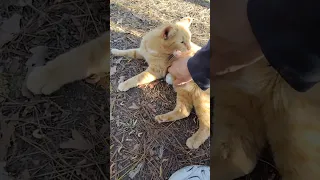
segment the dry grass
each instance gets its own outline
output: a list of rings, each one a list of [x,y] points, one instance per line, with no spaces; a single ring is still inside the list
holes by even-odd
[[[129,179],[129,173],[139,172],[133,179],[144,179],[148,180],[167,179],[175,171],[185,166],[193,164],[202,164],[209,165],[210,159],[210,147],[208,141],[197,150],[189,150],[185,145],[185,140],[193,134],[197,128],[197,117],[193,112],[190,117],[173,123],[165,124],[159,124],[154,121],[155,115],[167,112],[173,109],[175,105],[175,94],[172,88],[162,80],[150,84],[143,88],[134,88],[126,92],[117,92],[118,83],[143,71],[148,66],[145,62],[138,60],[133,60],[122,57],[111,57],[111,67],[113,70],[111,78],[111,155],[110,159],[111,165],[111,179]],[[165,22],[172,22],[189,15],[195,19],[190,29],[193,34],[192,41],[200,45],[204,45],[210,37],[209,31],[210,27],[209,22],[210,17],[209,2],[204,0],[157,0],[153,1],[135,0],[112,0],[110,5],[111,15],[110,23],[111,33],[111,47],[119,49],[138,48],[142,36],[148,31]],[[252,179],[275,180],[279,178],[274,167],[270,162],[270,151],[266,149],[253,173],[239,179]]]
[[[21,7],[17,5],[17,1],[10,1],[13,5],[5,6],[1,4],[0,8],[1,21],[5,20],[15,13],[21,14],[20,32],[16,33],[13,39],[2,47],[0,56],[0,120],[1,124],[0,144],[6,142],[6,148],[2,148],[0,154],[0,163],[6,163],[5,169],[0,168],[0,172],[7,171],[10,176],[36,180],[55,179],[108,179],[109,151],[108,129],[109,125],[109,96],[104,89],[90,85],[82,81],[76,82],[65,86],[51,96],[36,96],[27,98],[22,96],[21,89],[27,69],[25,63],[31,56],[30,49],[39,45],[48,47],[48,60],[52,59],[58,55],[68,50],[94,38],[109,28],[109,9],[105,0],[33,0],[32,4]],[[63,149],[58,146],[70,138],[73,128],[92,144],[93,148],[87,150],[73,149]],[[9,137],[9,142],[3,140]],[[7,0],[1,3],[10,3]],[[14,126],[10,131],[5,131]]]
[[[166,179],[175,171],[187,165],[194,164],[202,164],[209,165],[210,156],[209,153],[210,149],[208,140],[199,150],[189,150],[185,144],[187,138],[191,136],[197,129],[197,119],[194,113],[184,120],[178,121],[173,123],[159,124],[154,120],[155,115],[161,114],[170,111],[174,108],[176,95],[171,87],[161,80],[146,87],[142,88],[133,88],[126,92],[118,92],[116,90],[120,80],[127,79],[143,71],[146,67],[146,63],[139,60],[131,60],[121,57],[111,57],[111,67],[117,69],[115,74],[111,76],[111,103],[112,107],[111,130],[111,179],[129,179],[129,174],[133,172],[137,167],[142,166],[139,172],[134,179],[144,179],[149,180]],[[207,43],[209,37],[210,27],[209,22],[210,16],[209,7],[209,3],[202,1],[160,0],[153,1],[135,0],[112,0],[110,5],[111,17],[110,21],[111,27],[111,48],[124,49],[138,47],[142,36],[148,31],[165,22],[174,22],[185,16],[190,16],[194,18],[191,30],[193,34],[193,41],[201,46]]]

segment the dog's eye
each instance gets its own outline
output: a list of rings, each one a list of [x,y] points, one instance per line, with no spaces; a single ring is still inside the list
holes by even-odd
[[[184,43],[184,41],[183,41],[180,43]]]

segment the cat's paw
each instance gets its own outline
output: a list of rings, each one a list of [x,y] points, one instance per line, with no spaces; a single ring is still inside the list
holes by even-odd
[[[93,74],[93,75],[85,79],[86,82],[90,84],[95,84],[100,81],[101,78],[102,77],[96,74]]]
[[[116,49],[111,49],[111,52],[113,55],[120,56],[120,50]]]
[[[60,87],[60,86],[56,84],[50,83],[52,84],[45,84],[42,88],[41,90],[42,94],[46,95],[50,95],[51,94],[61,88]]]
[[[202,143],[195,138],[195,136],[191,136],[191,137],[187,139],[186,144],[189,149],[198,149]]]
[[[130,87],[127,87],[125,82],[121,83],[118,85],[118,90],[121,91],[126,91],[130,89]]]
[[[159,115],[155,116],[155,120],[159,123],[169,122],[170,121],[168,116],[164,114],[163,115]]]

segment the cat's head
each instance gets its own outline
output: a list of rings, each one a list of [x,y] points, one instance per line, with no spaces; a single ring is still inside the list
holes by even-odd
[[[192,21],[192,18],[188,17],[186,17],[182,19],[175,23],[166,24],[159,27],[157,32],[156,37],[156,42],[154,41],[158,47],[157,46],[157,51],[160,52],[169,54],[174,52],[176,50],[183,52],[190,50],[191,46],[191,33],[189,29],[190,25]]]

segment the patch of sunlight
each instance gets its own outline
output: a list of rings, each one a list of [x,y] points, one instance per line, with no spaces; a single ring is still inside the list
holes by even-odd
[[[143,33],[139,32],[136,30],[132,28],[128,27],[123,27],[119,24],[118,24],[115,22],[111,20],[110,23],[110,27],[112,31],[117,32],[124,33],[128,33],[133,35],[137,37],[142,37],[143,35]]]

